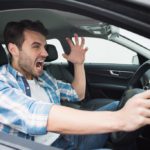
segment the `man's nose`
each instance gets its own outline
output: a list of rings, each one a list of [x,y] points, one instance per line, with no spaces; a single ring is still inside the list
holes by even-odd
[[[45,46],[42,50],[41,54],[42,56],[47,57],[48,55],[48,53],[46,49],[45,50]]]

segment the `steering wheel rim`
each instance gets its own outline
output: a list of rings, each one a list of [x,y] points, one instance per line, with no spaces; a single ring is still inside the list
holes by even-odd
[[[137,82],[144,74],[144,73],[150,69],[150,60],[147,61],[140,66],[139,67],[135,73],[130,80],[128,84],[127,89],[132,89],[136,87]]]
[[[136,94],[143,92],[145,90],[138,88],[136,88],[137,84],[139,80],[144,74],[149,68],[150,70],[150,60],[147,61],[139,67],[129,82],[127,88],[124,93],[118,106],[117,110],[121,109],[125,104],[128,100],[129,99]],[[111,141],[116,144],[127,144],[127,143],[132,141],[136,139],[136,138],[139,134],[141,131],[141,129],[138,129],[138,130],[131,132],[115,132],[111,134]]]

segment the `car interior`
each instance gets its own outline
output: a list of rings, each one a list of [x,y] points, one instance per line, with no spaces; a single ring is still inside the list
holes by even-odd
[[[128,99],[135,94],[141,92],[141,89],[144,90],[150,89],[150,80],[149,63],[150,56],[149,49],[136,41],[132,40],[137,36],[133,35],[134,38],[126,37],[120,32],[121,28],[100,20],[87,16],[65,11],[58,10],[52,9],[37,9],[39,8],[31,9],[24,9],[8,11],[4,11],[0,12],[1,23],[0,24],[0,53],[1,51],[0,60],[0,66],[9,62],[9,55],[7,50],[4,45],[3,34],[2,35],[5,25],[10,21],[17,21],[25,19],[36,20],[40,20],[45,26],[49,32],[47,39],[55,39],[59,40],[65,53],[69,53],[69,48],[65,39],[67,36],[73,40],[74,33],[78,33],[79,37],[92,37],[92,38],[105,40],[115,44],[120,45],[126,48],[131,50],[135,55],[131,59],[131,64],[127,63],[122,63],[96,62],[96,55],[102,55],[97,52],[90,56],[95,60],[92,62],[85,62],[86,80],[87,80],[86,95],[85,99],[82,102],[70,103],[66,101],[61,101],[62,105],[75,108],[75,109],[90,110],[95,110],[100,107],[110,103],[114,101],[122,101],[119,107],[121,108]],[[46,49],[48,53],[48,56],[45,62],[44,70],[49,74],[55,77],[56,79],[71,83],[73,79],[73,65],[69,62],[54,62],[60,59],[59,54],[59,49],[57,45],[48,43]],[[136,140],[138,144],[139,150],[149,147],[150,135],[148,134],[150,130],[149,126],[147,126],[133,133],[124,133],[117,134],[112,134],[110,141],[106,146],[117,149],[121,145],[126,145],[129,140]],[[128,89],[132,89],[135,88],[141,88],[136,90],[131,93],[127,91],[125,95],[124,92]],[[117,55],[117,53],[110,50],[108,54],[106,54],[110,56]],[[96,45],[96,50],[102,52],[100,43],[98,46]],[[123,52],[122,58],[126,57]],[[90,49],[89,52],[94,49]],[[126,61],[129,58],[125,58]]]

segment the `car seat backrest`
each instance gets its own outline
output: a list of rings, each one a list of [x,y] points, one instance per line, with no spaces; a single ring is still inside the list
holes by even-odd
[[[50,74],[58,80],[61,80],[65,82],[71,83],[73,80],[73,75],[66,69],[68,68],[64,68],[66,67],[61,65],[63,64],[48,64],[50,65],[46,66],[45,70],[46,70],[48,74]]]
[[[73,77],[71,73],[63,66],[61,65],[63,64],[54,64],[50,62],[53,61],[57,59],[58,57],[58,55],[56,47],[53,45],[48,44],[46,47],[47,53],[48,51],[48,56],[45,61],[45,69],[47,72],[49,74],[56,78],[56,79],[71,83],[73,81]]]
[[[8,57],[5,50],[2,45],[1,43],[0,45],[0,66],[1,66],[8,63]]]

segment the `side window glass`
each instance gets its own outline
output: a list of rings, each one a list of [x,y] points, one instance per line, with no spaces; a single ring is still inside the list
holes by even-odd
[[[57,39],[48,39],[47,42],[49,44],[51,44],[55,46],[57,50],[58,54],[58,59],[54,61],[50,62],[53,63],[67,63],[66,59],[63,58],[62,54],[64,53],[63,48],[59,40]]]
[[[88,48],[88,50],[86,56],[85,63],[108,63],[125,64],[139,64],[137,53],[125,47],[111,41],[110,41],[103,39],[97,38],[93,38],[85,37],[85,44]]]

